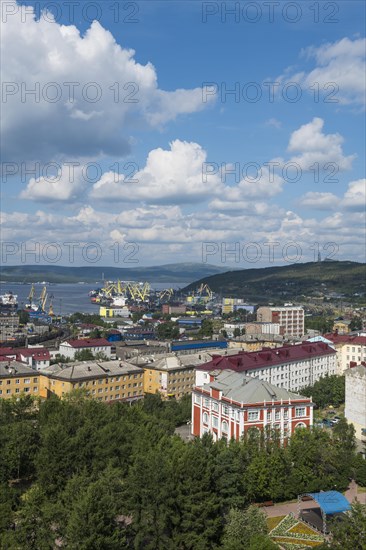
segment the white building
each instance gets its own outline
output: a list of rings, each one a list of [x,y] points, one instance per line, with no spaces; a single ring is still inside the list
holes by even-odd
[[[354,425],[357,439],[366,438],[366,366],[362,365],[358,365],[358,366],[348,369],[344,372],[346,381],[345,388],[345,416],[348,422]]]
[[[334,333],[336,334],[325,334],[326,339],[330,340],[337,352],[337,374],[344,374],[346,370],[366,360],[366,336],[352,335],[341,335]]]
[[[304,311],[301,306],[266,307],[259,307],[257,311],[257,322],[274,323],[279,323],[283,330],[285,336],[303,337],[304,333]]]
[[[63,355],[68,358],[74,359],[77,352],[84,350],[90,350],[94,356],[97,354],[102,354],[110,359],[112,355],[112,344],[102,337],[98,339],[83,339],[69,340],[61,343],[59,347],[59,354]]]
[[[336,374],[337,366],[336,351],[323,342],[305,343],[281,347],[252,352],[239,352],[238,354],[222,356],[218,355],[212,357],[211,361],[203,364],[196,369],[196,386],[201,386],[209,381],[211,372],[215,371],[232,370],[252,376],[289,391],[296,391],[313,384],[318,380],[326,375]]]

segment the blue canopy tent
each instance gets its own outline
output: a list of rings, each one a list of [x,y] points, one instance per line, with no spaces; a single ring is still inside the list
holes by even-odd
[[[327,491],[316,493],[306,493],[299,495],[298,500],[298,505],[299,517],[300,515],[300,503],[304,497],[309,497],[315,501],[319,505],[323,521],[323,529],[324,535],[326,532],[326,519],[327,515],[331,515],[343,513],[350,510],[351,508],[350,504],[343,494],[337,491],[331,490],[333,491]]]

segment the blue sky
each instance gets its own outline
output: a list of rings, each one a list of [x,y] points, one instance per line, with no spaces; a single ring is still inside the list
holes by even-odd
[[[365,127],[364,123],[365,77],[365,2],[197,2],[105,2],[78,2],[70,18],[70,2],[51,3],[26,2],[21,6],[4,1],[2,8],[3,89],[2,212],[3,263],[48,263],[48,253],[64,266],[71,257],[65,243],[73,241],[78,264],[92,261],[82,248],[95,246],[95,262],[128,267],[127,249],[133,242],[140,265],[202,261],[230,267],[253,267],[314,259],[314,242],[324,255],[334,249],[334,258],[365,261]],[[100,90],[101,97],[94,102],[79,92],[86,88],[92,92]],[[74,101],[70,102],[69,82],[76,82]],[[254,258],[248,253],[251,243],[260,254]],[[268,255],[269,243],[276,243],[274,257]],[[56,90],[62,95],[55,101],[48,100]],[[239,91],[239,96],[225,93],[225,89]],[[35,96],[21,94],[33,87]],[[236,7],[236,16],[224,13]],[[237,176],[227,175],[234,165]],[[121,252],[117,260],[113,255],[117,247]],[[36,255],[26,254],[35,245]],[[255,103],[253,93],[262,94]],[[132,172],[134,182],[125,177]],[[293,102],[294,93],[302,96]]]

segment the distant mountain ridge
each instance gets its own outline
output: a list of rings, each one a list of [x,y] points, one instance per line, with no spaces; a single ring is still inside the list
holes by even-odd
[[[314,262],[293,264],[284,266],[248,269],[232,271],[205,277],[187,286],[184,290],[193,290],[202,283],[208,284],[211,289],[227,297],[239,297],[259,303],[265,303],[276,300],[288,301],[303,296],[326,296],[333,293],[351,296],[355,294],[366,295],[366,264],[349,261],[325,261],[323,262]]]
[[[224,272],[227,268],[201,263],[179,263],[157,266],[140,266],[125,268],[102,266],[84,266],[80,267],[70,266],[42,265],[31,265],[5,266],[0,269],[0,280],[10,282],[32,282],[45,281],[55,283],[76,283],[81,281],[93,283],[97,281],[108,280],[145,280],[151,282],[173,282],[189,283],[200,278]]]

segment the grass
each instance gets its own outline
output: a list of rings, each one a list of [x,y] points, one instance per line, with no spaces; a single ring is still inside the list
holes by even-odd
[[[267,524],[269,532],[271,531],[284,519],[285,515],[280,516],[272,517],[267,518]]]

